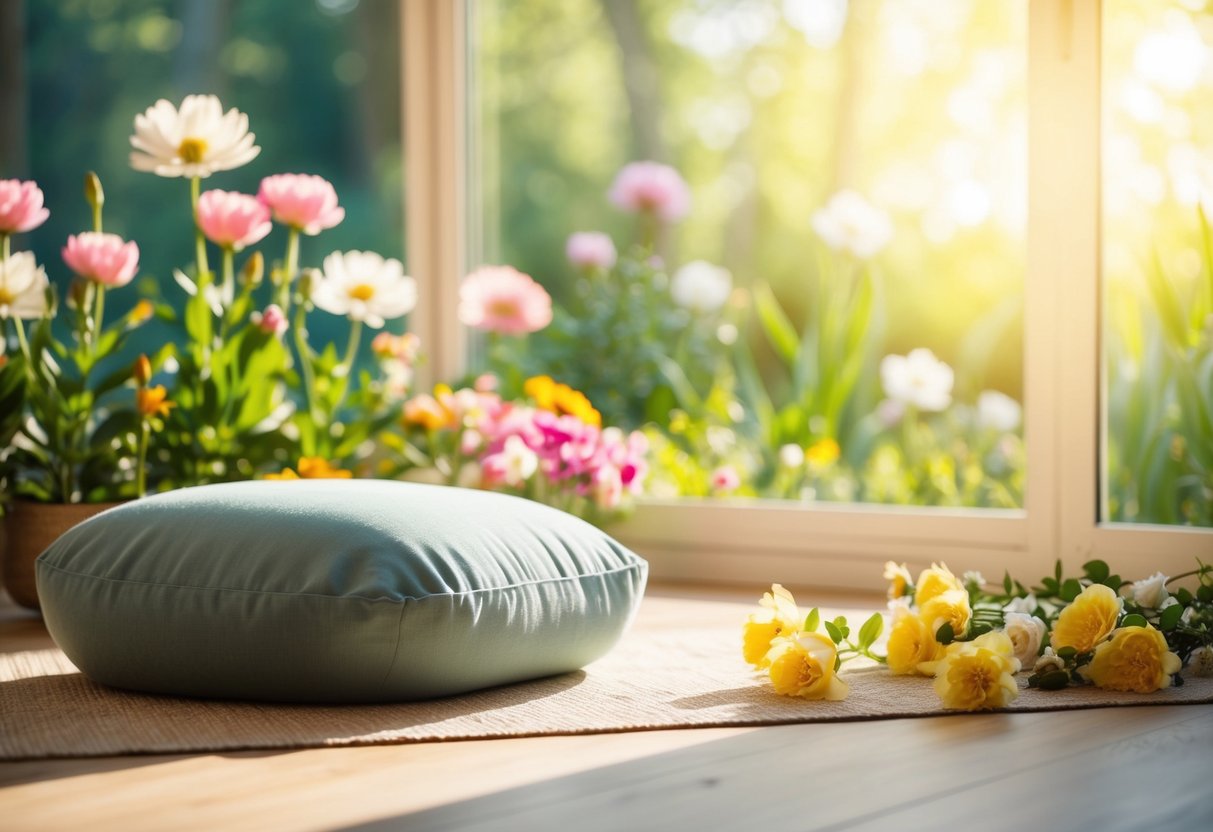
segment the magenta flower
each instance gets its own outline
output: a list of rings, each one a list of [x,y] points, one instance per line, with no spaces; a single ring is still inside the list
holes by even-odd
[[[202,194],[198,202],[198,224],[206,237],[218,245],[238,251],[263,239],[272,229],[269,209],[253,196],[239,193],[220,190],[209,190]]]
[[[0,180],[0,233],[7,234],[27,232],[42,224],[49,217],[49,210],[43,207],[44,194],[33,181],[10,180]]]
[[[521,335],[541,330],[552,321],[551,299],[546,290],[529,276],[507,266],[485,266],[466,276],[460,288],[459,320],[465,325],[480,330],[509,335]]]
[[[571,264],[582,269],[609,269],[616,263],[617,255],[614,244],[609,236],[600,232],[577,232],[569,236],[566,246],[566,255]]]
[[[342,222],[346,211],[338,205],[338,197],[332,184],[320,176],[301,174],[280,174],[267,177],[262,180],[257,198],[269,208],[275,221],[297,229],[306,235],[315,235]]]
[[[121,287],[130,282],[138,268],[139,250],[135,241],[127,242],[117,235],[108,233],[85,232],[70,237],[62,251],[63,260],[80,277],[111,287]]]
[[[261,312],[253,312],[250,316],[251,322],[264,333],[280,337],[287,331],[289,324],[285,314],[281,307],[276,304],[271,304]]]
[[[627,212],[650,214],[667,223],[677,222],[689,212],[691,200],[690,190],[686,182],[674,168],[654,162],[632,162],[619,171],[607,196],[615,206]]]

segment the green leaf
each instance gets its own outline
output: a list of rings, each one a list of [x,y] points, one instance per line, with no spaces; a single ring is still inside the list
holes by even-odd
[[[1056,655],[1064,660],[1068,660],[1074,658],[1077,654],[1076,648],[1072,646],[1065,646],[1056,650]]]
[[[754,290],[755,309],[764,332],[776,352],[786,365],[792,366],[796,360],[799,346],[799,339],[795,329],[768,284],[761,284]]]
[[[1174,629],[1178,624],[1184,612],[1184,607],[1177,603],[1162,610],[1159,619],[1159,629],[1166,631]]]
[[[1054,576],[1057,584],[1061,584],[1063,573],[1063,569],[1061,559],[1056,559],[1055,564]]]
[[[1205,584],[1202,584],[1197,590],[1196,596],[1198,600],[1208,603],[1213,601],[1213,586]]]
[[[879,613],[875,613],[867,619],[861,627],[858,636],[859,646],[863,649],[869,648],[880,636],[883,631],[884,625],[884,617]]]
[[[1065,688],[1069,683],[1070,677],[1067,671],[1063,670],[1054,670],[1037,678],[1037,687],[1042,690],[1059,690]]]
[[[815,607],[808,613],[805,620],[804,627],[805,632],[815,632],[819,626],[820,620],[820,616],[819,609]]]
[[[1013,582],[1008,570],[1004,572],[1003,586],[1005,595],[1011,596],[1013,592]]]
[[[1122,627],[1146,627],[1148,623],[1145,617],[1139,614],[1134,613],[1125,616],[1120,625]]]
[[[1076,579],[1071,578],[1066,580],[1061,586],[1060,595],[1063,601],[1070,602],[1076,599],[1082,593],[1082,584]]]
[[[850,628],[845,616],[837,616],[833,621],[835,626],[841,634],[842,639],[847,638],[850,634]]]
[[[834,623],[827,620],[823,622],[825,628],[832,641],[837,645],[842,641],[843,637],[842,633]]]
[[[942,625],[936,632],[935,637],[938,642],[945,645],[952,643],[955,638],[955,633],[950,621]]]
[[[1110,576],[1110,570],[1107,563],[1101,560],[1092,560],[1082,565],[1087,578],[1094,583],[1101,583]]]
[[[1192,593],[1186,588],[1180,588],[1175,592],[1175,596],[1179,603],[1185,607],[1191,605],[1193,598]]]

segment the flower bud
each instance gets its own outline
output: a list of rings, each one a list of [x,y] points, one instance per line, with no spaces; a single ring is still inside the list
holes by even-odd
[[[260,251],[254,251],[245,261],[240,273],[240,282],[244,285],[254,288],[260,285],[263,279],[264,273],[264,258]]]
[[[152,374],[152,370],[149,358],[145,354],[141,354],[135,363],[133,370],[133,376],[137,383],[141,387],[146,385],[151,378]]]
[[[303,270],[298,282],[298,290],[304,302],[310,301],[313,286],[317,278],[318,270],[309,268]]]
[[[84,193],[87,203],[95,210],[101,208],[104,204],[105,200],[104,193],[100,180],[96,173],[90,171],[85,175],[84,182]]]

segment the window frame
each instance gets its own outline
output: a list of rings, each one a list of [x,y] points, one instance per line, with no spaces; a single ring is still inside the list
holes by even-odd
[[[1071,572],[1093,557],[1103,558],[1124,576],[1188,570],[1194,556],[1213,557],[1213,532],[1191,528],[1104,523],[1100,517],[1104,423],[1101,402],[1107,376],[1101,356],[1100,201],[1100,0],[1030,0],[1028,11],[1028,218],[1025,296],[1024,417],[1028,466],[1024,509],[1005,511],[852,504],[810,504],[761,500],[643,499],[634,514],[611,531],[649,559],[654,578],[736,583],[783,582],[827,587],[872,589],[874,569],[889,559],[921,566],[938,559],[997,578],[1006,568],[1027,579],[1050,572],[1059,557]],[[454,378],[466,368],[468,339],[457,322],[458,284],[466,270],[467,242],[477,238],[476,218],[470,216],[468,141],[468,21],[473,0],[401,0],[407,224],[410,271],[419,283],[420,302],[409,323],[425,343],[430,360],[422,381]]]

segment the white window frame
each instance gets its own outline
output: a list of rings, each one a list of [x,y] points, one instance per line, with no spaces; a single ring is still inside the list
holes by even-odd
[[[1185,528],[1100,522],[1101,393],[1105,378],[1100,350],[1100,0],[1030,0],[1028,48],[1029,165],[1024,384],[1027,475],[1025,507],[1022,511],[956,510],[856,504],[803,504],[755,500],[643,500],[634,515],[612,531],[649,559],[653,576],[660,579],[763,584],[772,581],[826,587],[874,589],[882,562],[891,559],[921,566],[937,559],[996,578],[1006,569],[1027,580],[1048,573],[1057,557],[1072,571],[1091,558],[1103,558],[1126,577],[1162,570],[1171,574],[1191,568],[1193,557],[1213,558],[1213,532]],[[457,321],[458,282],[466,270],[467,241],[474,238],[468,195],[467,20],[470,0],[401,0],[407,224],[410,271],[419,283],[421,301],[411,322],[428,350],[430,379],[450,379],[466,367],[467,339]]]

